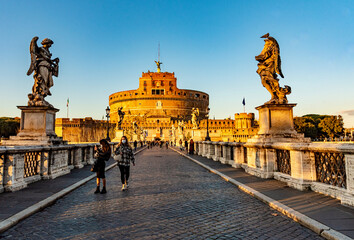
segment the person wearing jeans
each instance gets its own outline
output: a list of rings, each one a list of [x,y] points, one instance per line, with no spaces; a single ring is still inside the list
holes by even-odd
[[[129,186],[128,182],[130,173],[130,163],[132,163],[134,167],[135,165],[135,160],[133,152],[133,150],[130,146],[127,140],[127,136],[122,136],[120,143],[116,149],[115,152],[116,155],[121,155],[121,157],[118,161],[117,163],[121,173],[122,191],[126,190]]]

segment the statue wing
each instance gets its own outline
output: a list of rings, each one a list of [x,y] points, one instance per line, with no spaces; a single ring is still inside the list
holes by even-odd
[[[273,38],[272,38],[274,45],[273,50],[273,54],[275,54],[276,55],[275,60],[275,72],[281,76],[283,79],[284,77],[281,69],[281,65],[280,50],[279,45],[277,41]]]
[[[37,43],[38,37],[36,36],[31,40],[30,47],[31,63],[29,69],[27,73],[27,75],[31,75],[36,68],[37,63],[36,58],[38,54],[38,48]]]

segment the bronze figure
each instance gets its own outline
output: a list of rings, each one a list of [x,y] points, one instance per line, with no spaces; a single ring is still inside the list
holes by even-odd
[[[124,118],[125,112],[122,111],[123,107],[119,107],[118,110],[118,130],[121,130],[122,129],[121,126]]]
[[[271,96],[271,100],[265,103],[268,104],[284,104],[288,103],[286,96],[292,92],[290,86],[285,85],[284,88],[279,86],[279,79],[277,78],[277,74],[284,78],[281,68],[280,49],[277,41],[267,33],[260,38],[265,38],[265,44],[263,49],[259,56],[254,57],[258,62],[258,68],[257,72],[260,76],[263,86],[270,92]]]
[[[27,75],[31,75],[34,71],[33,77],[35,81],[32,89],[32,93],[28,95],[29,99],[28,104],[30,106],[53,106],[43,99],[47,96],[51,94],[50,89],[53,85],[53,80],[52,75],[58,77],[59,65],[59,58],[51,59],[52,55],[49,50],[49,49],[53,43],[53,41],[47,38],[46,38],[40,43],[44,46],[40,47],[37,46],[38,37],[34,37],[31,42],[30,45],[31,63]]]

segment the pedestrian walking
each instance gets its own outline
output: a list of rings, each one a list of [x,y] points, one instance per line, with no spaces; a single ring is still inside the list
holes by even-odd
[[[138,150],[137,149],[137,146],[138,144],[136,140],[134,142],[134,151]]]
[[[169,142],[167,140],[165,144],[166,148],[167,150],[168,148]]]
[[[183,147],[182,143],[182,139],[180,139],[179,142],[180,149],[182,152]]]
[[[194,143],[193,139],[191,139],[189,145],[189,154],[192,154],[193,156],[194,152]]]
[[[123,191],[127,189],[128,189],[129,185],[128,180],[129,180],[130,172],[130,163],[132,163],[134,167],[135,165],[135,160],[132,148],[131,147],[128,143],[127,138],[126,136],[122,136],[120,143],[116,149],[115,151],[115,155],[119,155],[122,156],[118,159],[117,163],[120,170],[121,176],[122,187],[121,190]]]
[[[189,141],[185,140],[185,144],[184,142],[186,152],[188,153],[188,142]]]
[[[96,174],[97,178],[96,181],[97,185],[96,189],[95,194],[99,193],[104,194],[107,192],[106,189],[105,167],[105,161],[109,160],[111,156],[111,149],[106,139],[101,139],[100,142],[100,147],[95,146],[94,151],[95,149],[95,158],[97,159],[95,163],[97,170]],[[102,191],[100,191],[100,179],[102,179],[103,186]]]

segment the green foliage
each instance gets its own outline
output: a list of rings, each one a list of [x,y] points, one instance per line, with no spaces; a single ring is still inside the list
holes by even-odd
[[[344,126],[343,119],[340,115],[336,116],[330,116],[323,119],[321,121],[318,125],[319,128],[321,128],[321,131],[328,137],[333,137],[331,138],[342,136],[344,131],[343,124]]]
[[[300,133],[304,133],[305,137],[309,137],[312,139],[313,139],[317,138],[318,134],[317,124],[315,120],[309,117],[295,117],[294,120],[294,126],[296,131]]]
[[[16,135],[19,129],[20,125],[20,119],[16,119],[7,117],[0,117],[0,137],[4,137],[8,138],[10,136]]]
[[[339,115],[340,116],[323,115],[313,114],[309,114],[302,117],[294,117],[294,126],[296,131],[300,133],[304,133],[305,137],[309,137],[313,139],[318,138],[318,139],[332,137],[332,138],[337,137],[343,135],[344,128],[343,127],[344,123],[343,122],[343,118]]]

